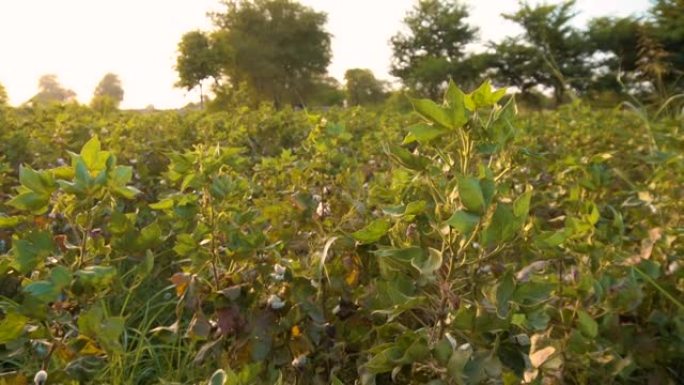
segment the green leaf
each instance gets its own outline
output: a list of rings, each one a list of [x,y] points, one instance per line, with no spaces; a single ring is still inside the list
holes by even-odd
[[[458,190],[461,201],[468,211],[474,212],[480,214],[484,213],[485,206],[485,202],[482,190],[478,179],[471,177],[458,177]]]
[[[20,337],[23,333],[25,326],[29,320],[28,318],[18,313],[9,311],[5,316],[4,319],[0,321],[0,345],[5,344],[14,340]]]
[[[383,212],[389,215],[397,217],[412,216],[418,215],[424,211],[428,202],[421,200],[412,202],[406,205],[393,206],[384,208]]]
[[[410,100],[415,110],[422,116],[429,121],[442,127],[448,129],[453,128],[452,120],[449,111],[429,99],[415,99],[411,98]]]
[[[209,381],[209,385],[223,385],[225,384],[227,379],[227,375],[225,371],[222,369],[217,369],[212,375]]]
[[[446,102],[449,104],[451,123],[454,128],[462,128],[468,121],[468,109],[473,110],[475,108],[469,108],[468,103],[469,101],[467,97],[455,84],[451,79],[445,95]]]
[[[428,251],[428,255],[427,259],[420,258],[416,258],[412,259],[411,263],[420,273],[422,277],[426,278],[432,277],[437,270],[441,267],[443,260],[442,253],[438,250],[429,247]]]
[[[561,230],[554,232],[542,232],[535,238],[534,242],[537,247],[548,248],[552,248],[556,247],[560,245],[567,239],[567,235],[565,230]]]
[[[95,306],[79,315],[78,324],[79,333],[90,338],[98,341],[104,349],[110,352],[121,352],[122,348],[119,339],[123,332],[125,327],[125,320],[121,317],[106,317],[103,309],[99,306]]]
[[[169,199],[167,198],[155,203],[150,204],[149,207],[154,210],[165,210],[172,209],[174,206],[174,201],[173,199]]]
[[[107,163],[111,155],[106,151],[101,151],[101,145],[99,140],[97,137],[93,137],[83,146],[80,153],[80,157],[87,169],[93,172],[99,172],[107,167]]]
[[[133,169],[129,166],[116,166],[110,174],[110,183],[114,186],[124,186],[132,180],[133,173]]]
[[[397,146],[390,146],[390,154],[403,166],[411,170],[418,171],[423,171],[431,164],[431,160],[427,158],[423,157],[419,155],[414,155],[410,152],[404,148]]]
[[[450,226],[462,234],[470,234],[476,227],[480,220],[480,216],[461,210],[453,214],[446,222]]]
[[[54,182],[49,174],[37,172],[28,166],[21,166],[19,173],[19,180],[21,185],[40,195],[50,195],[54,190]]]
[[[23,216],[14,216],[8,217],[1,214],[0,215],[0,229],[4,229],[16,227],[27,219]]]
[[[56,288],[60,291],[66,287],[71,283],[72,276],[70,270],[63,266],[59,265],[52,268],[50,277],[50,281],[54,284]]]
[[[19,210],[26,211],[36,214],[42,214],[47,211],[50,197],[49,195],[40,194],[32,191],[25,190],[10,200],[6,204]]]
[[[83,284],[99,290],[103,290],[109,288],[116,278],[117,276],[117,271],[115,267],[111,266],[90,266],[78,271],[74,274]]]
[[[352,237],[362,244],[366,244],[376,242],[381,238],[387,233],[391,226],[390,222],[386,220],[382,219],[377,219],[372,222],[362,229],[357,231],[352,234]]]
[[[425,144],[441,136],[448,132],[447,130],[436,126],[421,123],[412,126],[407,129],[409,133],[404,140],[402,144],[407,144],[416,141]]]
[[[6,314],[4,319],[0,323],[0,345],[13,341],[21,336],[24,332],[24,328],[30,319],[18,313],[10,311]]]
[[[454,350],[454,348],[448,338],[444,337],[435,345],[434,350],[434,355],[438,362],[442,365],[446,365]]]
[[[504,96],[506,92],[505,88],[500,89],[492,93],[492,86],[490,80],[486,80],[474,91],[470,95],[471,98],[476,107],[476,108],[483,107],[488,107],[492,106],[500,100]]]
[[[495,243],[500,243],[510,240],[515,234],[521,225],[519,219],[515,217],[511,205],[499,203],[489,224],[483,233],[483,244],[489,246]]]
[[[26,274],[30,272],[40,263],[42,259],[52,254],[55,250],[55,246],[51,234],[47,232],[42,231],[40,232],[34,232],[30,233],[23,238],[13,240],[13,251],[14,259],[11,266],[21,273]]]
[[[509,269],[500,280],[497,286],[496,292],[496,296],[497,314],[500,318],[506,318],[508,314],[509,308],[509,303],[515,291],[515,281],[512,273]]]
[[[161,243],[162,239],[161,229],[158,223],[155,222],[145,227],[140,231],[140,235],[136,239],[134,245],[133,244],[135,250],[142,251],[149,249]]]
[[[23,292],[33,297],[39,301],[44,303],[48,303],[54,301],[58,294],[59,296],[59,291],[55,284],[49,281],[35,281],[23,287]]]
[[[587,337],[592,338],[596,338],[598,334],[598,324],[589,314],[582,310],[578,311],[578,324],[580,332]]]
[[[528,191],[524,193],[524,194],[517,198],[513,205],[514,215],[519,218],[527,218],[529,211],[531,200],[532,195],[532,191]]]

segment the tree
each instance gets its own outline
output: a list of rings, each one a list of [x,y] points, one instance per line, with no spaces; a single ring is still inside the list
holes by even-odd
[[[652,18],[653,19],[652,32],[659,45],[661,45],[663,50],[668,53],[666,60],[669,64],[669,70],[664,80],[671,84],[674,88],[680,90],[684,89],[684,82],[682,82],[682,76],[684,76],[684,0],[656,0],[651,10]]]
[[[178,46],[178,55],[176,65],[176,70],[178,71],[179,79],[175,86],[184,88],[189,91],[199,86],[200,91],[200,104],[202,108],[204,104],[204,95],[202,87],[202,81],[211,77],[217,79],[219,71],[219,64],[217,58],[217,52],[213,49],[211,39],[206,33],[199,31],[194,31],[184,34]]]
[[[39,81],[38,87],[39,91],[35,96],[31,98],[31,102],[39,104],[45,104],[54,102],[63,103],[75,100],[76,94],[74,91],[65,88],[60,84],[56,75],[52,74],[42,75]]]
[[[598,67],[604,68],[602,73],[595,73],[591,88],[595,90],[618,92],[623,88],[618,78],[625,84],[635,78],[637,70],[637,62],[639,58],[639,52],[638,48],[640,36],[643,26],[638,19],[631,17],[616,18],[612,17],[601,17],[590,20],[586,33],[588,48],[594,54],[599,53],[601,58],[597,60]]]
[[[326,107],[343,105],[345,99],[345,95],[338,80],[330,76],[324,76],[314,81],[314,85],[313,89],[309,94],[307,98],[307,105],[312,106]]]
[[[517,39],[509,37],[498,43],[490,42],[489,46],[493,51],[488,60],[488,67],[494,69],[493,76],[494,80],[499,86],[506,87],[512,86],[518,88],[524,99],[529,96],[534,88],[541,84],[549,84],[552,80],[548,73],[541,70],[545,65],[544,61],[537,53],[536,48],[526,44],[519,43]]]
[[[1,83],[0,85],[0,106],[6,105],[8,102],[8,96],[6,91],[3,85]]]
[[[95,89],[93,97],[91,101],[91,107],[100,111],[115,109],[118,107],[124,96],[124,92],[119,77],[115,74],[109,73],[104,76]]]
[[[386,84],[376,78],[370,69],[353,69],[347,70],[344,76],[345,82],[345,89],[348,103],[353,106],[362,105],[375,104],[383,101],[386,95],[385,90]]]
[[[527,3],[521,3],[521,7],[515,14],[503,14],[504,18],[508,19],[520,25],[524,30],[523,41],[536,50],[529,52],[543,59],[544,66],[538,70],[547,72],[548,83],[542,85],[553,88],[555,98],[558,103],[563,101],[568,90],[572,89],[579,91],[585,90],[590,79],[590,72],[587,65],[589,51],[582,33],[570,25],[570,21],[574,18],[575,14],[573,10],[576,0],[571,0],[560,4],[531,6]]]
[[[290,0],[229,0],[224,2],[227,8],[225,12],[213,14],[213,19],[218,29],[212,36],[216,54],[219,61],[221,74],[236,88],[244,82],[260,100],[270,100],[278,107],[284,104],[303,104],[308,94],[314,90],[316,79],[325,74],[331,59],[330,42],[330,34],[323,29],[328,17],[324,14]]]
[[[476,66],[480,62],[465,55],[465,46],[474,40],[478,30],[465,22],[469,14],[467,8],[457,0],[420,0],[403,20],[408,29],[408,33],[400,32],[390,39],[393,51],[392,75],[399,77],[407,87],[432,98],[438,98],[446,86],[446,80],[451,78],[460,85],[473,86],[478,83],[481,69]]]

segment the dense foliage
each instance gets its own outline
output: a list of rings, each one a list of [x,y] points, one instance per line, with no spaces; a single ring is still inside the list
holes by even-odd
[[[684,309],[683,228],[684,137],[682,120],[631,110],[594,110],[577,101],[556,111],[518,116],[514,100],[485,83],[467,95],[451,83],[442,103],[412,98],[415,113],[336,108],[320,113],[266,107],[215,112],[114,112],[106,115],[75,104],[0,109],[0,383],[23,384],[42,368],[48,372],[48,383],[166,384],[175,383],[250,384],[400,384],[565,383],[676,384],[684,380]]]

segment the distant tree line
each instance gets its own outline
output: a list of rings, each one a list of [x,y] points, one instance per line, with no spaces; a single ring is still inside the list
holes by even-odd
[[[118,75],[111,73],[107,73],[98,84],[95,89],[90,104],[92,108],[104,113],[118,109],[119,106],[124,97],[124,91]],[[76,93],[72,90],[64,87],[55,74],[47,74],[40,77],[38,81],[38,92],[30,99],[26,103],[30,105],[45,105],[55,103],[67,103],[76,101]],[[0,106],[8,104],[8,97],[5,89],[0,83]]]
[[[497,85],[515,87],[524,99],[531,101],[549,94],[553,103],[561,103],[574,96],[598,99],[609,97],[618,99],[626,93],[660,96],[683,90],[684,84],[681,79],[684,69],[684,0],[655,0],[647,16],[601,17],[590,20],[585,30],[574,27],[572,21],[576,14],[574,0],[558,4],[531,5],[523,1],[515,13],[502,15],[520,26],[524,32],[519,36],[511,36],[499,42],[479,42],[478,27],[467,24],[468,8],[459,0],[419,0],[405,18],[406,32],[399,32],[390,41],[393,52],[391,72],[410,93],[436,98],[443,92],[447,79],[452,79],[465,88],[473,88],[485,78],[491,78]],[[388,97],[388,83],[378,80],[368,69],[350,69],[344,76],[345,84],[341,85],[326,73],[331,59],[330,35],[325,29],[326,15],[292,0],[225,0],[225,11],[212,14],[215,27],[212,31],[193,31],[184,35],[178,47],[177,68],[179,76],[177,86],[190,90],[198,87],[204,104],[205,81],[210,80],[215,99],[224,103],[271,101],[275,106],[292,105],[328,105],[333,104],[364,105],[378,103]],[[472,52],[467,46],[478,42],[487,47],[483,52]]]
[[[577,97],[609,104],[621,101],[629,94],[661,102],[670,95],[684,91],[684,0],[655,0],[645,16],[601,17],[591,19],[583,30],[571,24],[576,13],[574,0],[561,3],[532,5],[522,0],[517,11],[502,16],[522,27],[523,33],[497,42],[478,41],[478,27],[468,24],[469,10],[461,0],[418,0],[404,18],[405,32],[398,32],[389,42],[393,51],[390,73],[401,81],[402,91],[392,91],[388,82],[377,79],[369,69],[353,68],[346,72],[342,84],[326,72],[331,60],[331,36],[325,29],[327,15],[292,0],[223,0],[224,10],[210,15],[215,27],[212,31],[190,31],[179,41],[176,68],[179,77],[176,86],[189,90],[197,88],[200,92],[200,109],[204,106],[208,87],[213,95],[212,103],[217,106],[257,104],[266,101],[277,106],[296,106],[371,105],[380,104],[399,92],[438,99],[451,78],[465,89],[472,89],[488,77],[498,86],[514,87],[520,99],[530,105],[555,105]],[[90,107],[103,112],[116,110],[125,95],[117,74],[105,75],[94,91]],[[62,86],[55,75],[44,75],[39,80],[37,94],[28,101],[32,104],[63,103],[75,100],[76,93]],[[0,106],[8,103],[5,89],[0,84]],[[468,47],[475,43],[486,48],[477,52]]]

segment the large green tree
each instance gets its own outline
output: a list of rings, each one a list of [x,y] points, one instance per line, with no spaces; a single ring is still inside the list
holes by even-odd
[[[651,10],[653,24],[652,33],[662,47],[667,53],[666,59],[669,65],[668,71],[665,75],[665,80],[672,85],[670,86],[679,90],[684,89],[684,45],[684,0],[656,0]]]
[[[225,0],[226,11],[212,15],[217,28],[212,36],[215,51],[219,61],[221,73],[234,88],[242,84],[250,88],[250,92],[262,100],[272,100],[276,107],[286,104],[297,104],[304,103],[308,94],[314,91],[317,79],[326,74],[331,58],[330,35],[324,28],[328,16],[291,0]]]
[[[542,4],[533,6],[525,2],[521,3],[520,9],[515,13],[502,15],[506,18],[520,25],[524,31],[522,39],[528,46],[533,47],[535,51],[530,51],[531,55],[539,56],[544,61],[544,66],[538,69],[547,74],[548,83],[542,85],[553,89],[554,95],[557,102],[563,101],[568,90],[581,91],[587,88],[591,75],[588,64],[589,51],[583,33],[570,23],[576,14],[574,10],[575,0],[571,0],[560,4]]]
[[[586,31],[587,47],[594,53],[599,53],[599,59],[594,60],[601,71],[595,74],[594,79],[590,87],[595,90],[602,91],[606,90],[615,92],[620,91],[623,86],[635,80],[637,75],[637,63],[639,56],[638,46],[641,32],[643,28],[641,21],[633,17],[601,17],[590,20]]]
[[[38,104],[43,104],[55,102],[59,103],[63,103],[75,100],[76,94],[74,91],[64,88],[59,81],[56,75],[52,74],[48,74],[40,77],[38,87],[38,93],[32,97],[31,102]]]
[[[481,61],[465,54],[465,46],[475,40],[478,29],[465,22],[469,15],[466,5],[456,0],[419,0],[403,20],[408,32],[400,32],[391,39],[393,52],[392,75],[399,77],[405,85],[417,92],[433,98],[438,98],[447,84],[447,80],[451,78],[456,82],[467,87],[479,82],[479,75],[482,69],[478,65]]]
[[[101,80],[96,87],[91,102],[91,107],[100,110],[104,110],[117,109],[124,97],[124,91],[118,75],[111,73],[107,73]]]
[[[344,76],[345,82],[345,88],[348,104],[353,106],[375,104],[383,101],[386,95],[385,89],[386,87],[385,83],[377,79],[371,70],[367,69],[361,69],[357,68],[346,71]]]
[[[215,79],[219,76],[219,71],[218,52],[212,46],[212,42],[209,36],[205,33],[201,31],[192,31],[183,35],[181,41],[178,45],[178,54],[176,64],[176,69],[179,75],[179,79],[175,86],[184,88],[189,91],[197,87],[200,89],[200,105],[204,106],[204,91],[202,85],[202,81],[211,77]]]

